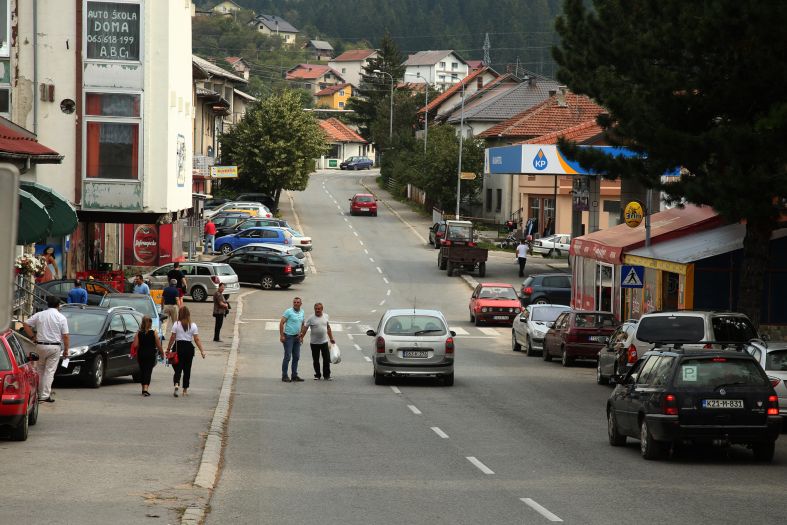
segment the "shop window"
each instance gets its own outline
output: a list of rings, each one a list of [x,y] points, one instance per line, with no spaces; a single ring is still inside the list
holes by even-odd
[[[141,122],[140,102],[142,97],[138,94],[103,93],[87,93],[86,98],[86,178],[139,180],[139,173]]]

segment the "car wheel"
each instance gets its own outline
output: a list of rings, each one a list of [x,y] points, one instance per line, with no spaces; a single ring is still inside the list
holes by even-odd
[[[478,316],[476,316],[474,322],[474,324],[476,327],[481,326],[482,323]]]
[[[475,317],[472,312],[471,310],[470,315],[470,323],[475,322]]]
[[[526,336],[525,347],[525,351],[527,356],[533,356],[535,355],[535,351],[533,350],[532,343],[531,339],[529,335]]]
[[[572,366],[573,362],[573,358],[569,357],[565,348],[562,348],[561,359],[561,363],[563,367],[567,367]]]
[[[597,361],[596,380],[597,384],[602,385],[607,385],[609,381],[607,377],[602,374],[601,370],[600,359]]]
[[[36,425],[39,411],[38,395],[37,397],[37,393],[33,402],[33,407],[31,411],[28,416],[28,424],[31,426]]]
[[[384,383],[384,376],[380,374],[379,374],[375,371],[373,371],[373,373],[374,381],[375,385],[383,385]]]
[[[542,297],[532,302],[532,304],[540,304],[538,305],[546,304],[550,304],[548,300],[546,298]]]
[[[552,258],[554,257],[555,250],[554,249],[550,249],[547,253],[545,257]]]
[[[196,302],[203,302],[207,300],[208,295],[207,291],[203,288],[199,286],[195,286],[191,291],[191,295],[192,299]]]
[[[266,275],[261,278],[260,283],[261,288],[265,290],[270,290],[274,288],[275,286],[275,282],[272,276],[268,275]]]
[[[98,388],[102,385],[104,377],[105,372],[104,367],[104,360],[103,355],[99,354],[94,358],[90,370],[90,374],[87,380],[88,385],[92,388]]]
[[[617,447],[625,445],[627,437],[619,432],[615,414],[611,407],[607,411],[607,417],[608,437],[610,445]]]
[[[520,352],[522,349],[521,345],[517,342],[515,332],[516,331],[512,330],[512,350],[516,352]]]
[[[551,354],[547,351],[547,347],[544,343],[542,353],[542,357],[543,361],[551,362],[552,358]]]
[[[10,438],[15,441],[26,441],[28,437],[29,431],[29,417],[23,417],[18,424],[14,429]]]
[[[447,259],[442,257],[441,258],[439,254],[438,257],[438,264],[439,270],[446,270],[447,268]]]
[[[482,263],[479,263],[478,273],[479,277],[485,277],[486,273],[486,263],[484,262],[480,262]]]
[[[554,255],[558,258],[562,256],[562,254],[560,250],[555,249],[554,252],[555,252]]]
[[[372,215],[373,217],[377,217],[377,212],[373,212]]]
[[[752,444],[752,449],[754,457],[757,461],[766,462],[772,462],[775,450],[775,441],[770,441],[768,442],[760,443],[756,443]]]
[[[452,277],[454,273],[454,265],[452,262],[448,261],[446,264],[447,274],[447,276]]]
[[[640,427],[640,446],[642,457],[647,460],[655,460],[663,458],[668,450],[668,443],[657,441],[655,440],[650,432],[647,424],[647,420],[643,417]]]
[[[453,373],[443,375],[442,379],[443,381],[443,385],[447,387],[453,386],[454,384],[454,373],[452,372]]]
[[[222,255],[227,255],[232,252],[232,246],[228,244],[224,244],[220,247],[220,251]]]

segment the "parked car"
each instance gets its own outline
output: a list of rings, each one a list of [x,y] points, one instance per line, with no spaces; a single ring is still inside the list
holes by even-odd
[[[225,198],[212,198],[206,200],[204,204],[204,210],[213,210],[226,203],[232,200]]]
[[[477,285],[472,294],[469,303],[470,319],[477,327],[483,323],[499,323],[512,325],[515,319],[522,309],[514,287],[510,284],[504,283],[482,283]]]
[[[544,305],[540,304],[526,306],[512,326],[512,351],[520,351],[524,347],[527,356],[532,356],[542,352],[544,338],[548,330],[553,326],[554,322],[561,313],[570,310],[570,307],[562,305]]]
[[[219,232],[235,233],[227,230],[231,230],[236,226],[246,221],[251,218],[251,214],[244,212],[222,212],[210,218],[216,227],[217,231],[216,237],[221,236]]]
[[[256,227],[247,229],[236,234],[228,235],[216,239],[215,244],[217,250],[226,255],[240,247],[252,243],[264,243],[290,245],[294,245],[293,237],[291,233],[280,228],[270,227]]]
[[[768,343],[767,345],[757,344],[749,345],[747,350],[759,363],[764,370],[770,380],[771,384],[779,398],[779,414],[787,417],[787,344],[783,343]]]
[[[140,380],[140,370],[136,359],[130,357],[130,348],[135,335],[139,330],[142,314],[127,306],[120,306],[112,308],[71,304],[61,306],[61,313],[66,317],[69,329],[70,341],[67,366],[63,366],[64,360],[57,368],[55,378],[77,378],[93,388],[100,388],[105,378],[132,375],[135,381]]]
[[[289,227],[283,228],[288,231],[293,237],[293,244],[301,248],[303,252],[312,251],[312,238],[304,235],[300,232]]]
[[[637,350],[633,343],[639,321],[635,319],[626,321],[615,330],[609,338],[608,342],[599,350],[598,357],[596,379],[597,384],[609,384],[610,377],[624,375],[637,360]]]
[[[430,228],[429,233],[429,244],[433,245],[435,249],[440,249],[440,242],[445,235],[446,226],[446,222],[443,220],[437,222]]]
[[[553,327],[548,330],[544,338],[542,356],[545,361],[551,361],[552,357],[560,356],[562,366],[571,366],[575,359],[585,359],[596,360],[600,349],[606,342],[618,324],[611,313],[596,311],[583,311],[569,310],[560,314],[555,321]]]
[[[152,328],[157,331],[162,338],[166,335],[161,332],[161,325],[166,316],[160,312],[161,306],[156,304],[150,295],[145,294],[125,293],[117,293],[113,294],[107,294],[101,301],[100,306],[110,308],[118,306],[127,306],[132,308],[141,314],[150,316],[152,321]]]
[[[289,255],[293,256],[299,259],[305,259],[305,254],[299,247],[286,245],[262,243],[252,243],[241,247],[231,252],[227,255],[221,255],[215,258],[213,262],[225,262],[229,257],[243,253],[270,253],[270,252]]]
[[[240,221],[233,225],[217,228],[216,237],[238,233],[249,228],[256,227],[272,226],[273,227],[289,227],[287,221],[283,219],[253,217]]]
[[[32,350],[34,346],[28,339],[15,333],[9,329],[0,334],[0,429],[10,431],[10,438],[16,441],[24,441],[28,438],[29,426],[36,424],[38,416],[38,392],[39,376],[34,366],[39,356]]]
[[[363,156],[353,156],[340,163],[340,170],[353,170],[370,169],[373,167],[374,163],[370,158]]]
[[[252,252],[250,253],[240,253],[229,256],[227,262],[237,274],[240,281],[246,283],[256,283],[266,290],[273,289],[276,285],[285,290],[292,285],[302,282],[305,278],[305,267],[299,259],[290,255],[260,252]]]
[[[569,305],[571,298],[571,289],[572,279],[571,275],[562,273],[546,273],[544,274],[534,274],[527,277],[522,284],[520,297],[522,305],[526,306],[530,304],[556,304]]]
[[[206,218],[215,216],[220,213],[225,212],[243,212],[248,213],[252,216],[269,217],[273,217],[267,207],[257,202],[246,202],[232,201],[223,204],[212,210],[207,210],[203,213]]]
[[[368,214],[372,216],[377,216],[377,200],[372,194],[363,194],[359,193],[354,195],[350,200],[350,215],[364,214]]]
[[[376,386],[384,383],[386,377],[429,376],[440,378],[445,386],[452,386],[454,382],[455,333],[450,330],[443,314],[438,310],[414,309],[395,309],[387,310],[380,319],[376,330],[368,330],[367,335],[374,338],[373,376]]]
[[[266,206],[269,210],[273,211],[277,210],[276,202],[270,195],[263,193],[243,193],[236,196],[235,200],[245,202],[258,202]]]
[[[557,234],[535,240],[532,244],[532,253],[541,255],[545,257],[559,257],[563,255],[568,255],[571,239],[571,234]]]
[[[238,278],[233,269],[227,264],[215,262],[185,262],[180,264],[180,270],[184,273],[187,283],[187,294],[191,296],[194,301],[203,302],[217,291],[220,283],[225,283],[224,297],[228,299],[230,295],[239,293],[240,289]],[[173,269],[173,264],[171,263],[159,267],[142,277],[148,281],[153,289],[162,289],[167,286],[167,273]]]
[[[711,350],[663,349],[648,352],[633,366],[615,388],[607,403],[606,411],[609,443],[613,446],[624,446],[628,437],[639,439],[641,454],[646,459],[658,459],[667,455],[673,444],[689,441],[700,444],[742,444],[751,448],[757,460],[771,461],[782,424],[777,396],[765,373],[752,356],[744,352]]]
[[[59,299],[64,303],[67,303],[68,294],[75,286],[75,280],[71,279],[59,279],[41,283],[37,285],[39,289],[49,295],[53,295]],[[88,294],[88,304],[93,305],[98,305],[106,294],[111,293],[119,293],[114,287],[106,282],[90,279],[83,282],[83,286]]]

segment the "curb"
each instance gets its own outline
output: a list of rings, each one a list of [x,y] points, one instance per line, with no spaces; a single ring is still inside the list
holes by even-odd
[[[465,283],[469,286],[471,290],[475,290],[479,283],[471,276],[470,275],[460,274],[460,276]]]
[[[243,310],[243,298],[257,291],[250,291],[239,295],[237,299],[237,308],[233,331],[233,339],[226,365],[220,394],[206,439],[199,468],[193,484],[197,487],[213,490],[217,478],[222,452],[222,446],[230,411],[230,404],[237,365],[237,358],[239,342],[239,325]],[[181,519],[181,525],[199,525],[205,518],[206,506],[192,505],[186,509]]]

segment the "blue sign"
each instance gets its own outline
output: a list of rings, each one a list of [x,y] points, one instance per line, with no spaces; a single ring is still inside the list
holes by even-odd
[[[621,288],[642,288],[644,280],[644,266],[621,265]]]
[[[548,165],[548,161],[542,149],[539,149],[533,160],[533,166],[536,170],[543,171]]]
[[[486,150],[486,173],[511,174],[517,174],[522,172],[522,148],[517,145],[515,146],[510,146],[490,148]]]

